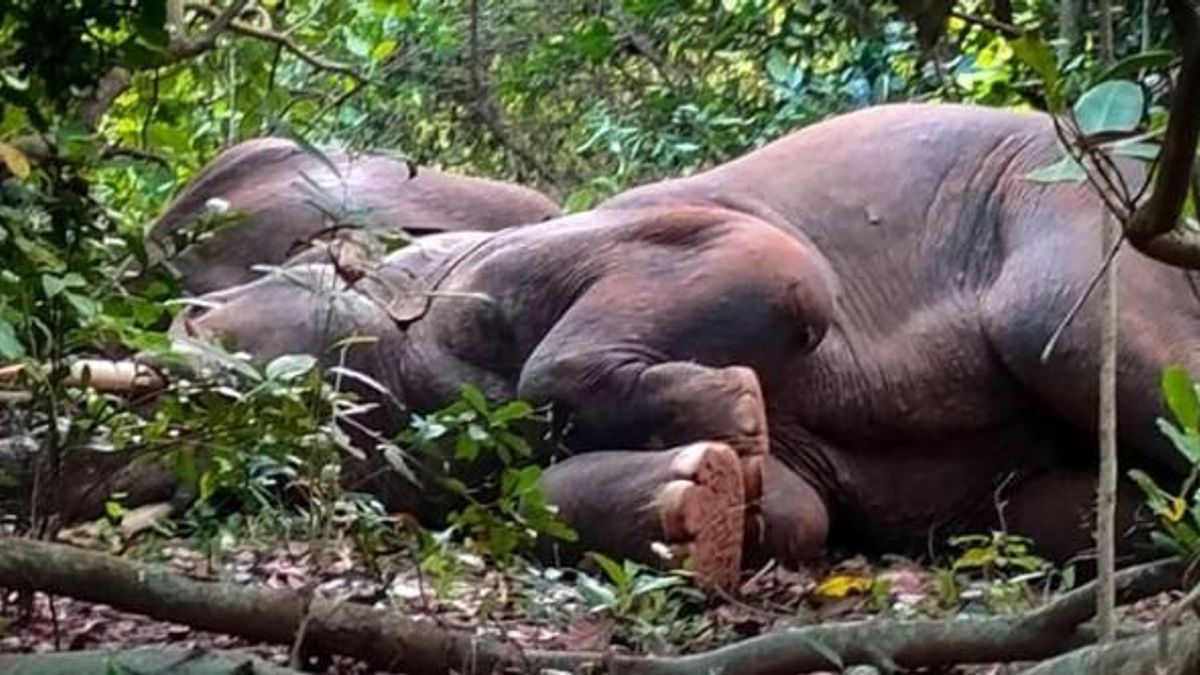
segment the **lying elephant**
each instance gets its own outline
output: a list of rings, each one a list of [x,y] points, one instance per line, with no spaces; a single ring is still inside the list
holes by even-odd
[[[323,158],[286,139],[268,137],[245,141],[226,150],[200,171],[163,215],[149,227],[148,240],[158,256],[182,248],[170,261],[189,293],[199,294],[250,281],[257,275],[252,265],[278,265],[317,236],[335,229],[340,237],[365,231],[414,236],[447,231],[473,230],[490,231],[547,220],[562,213],[554,202],[537,191],[512,184],[415,167],[386,155],[323,150]],[[176,238],[199,225],[205,218],[233,220],[201,240],[176,242]]]
[[[309,264],[213,295],[179,319],[178,329],[203,337],[225,337],[261,359],[293,351],[320,353],[327,342],[357,331],[380,339],[354,356],[354,365],[377,377],[413,410],[429,410],[454,398],[462,382],[474,382],[492,399],[522,398],[552,405],[568,419],[563,442],[574,452],[546,471],[542,486],[589,548],[647,560],[656,540],[687,554],[705,583],[735,582],[745,555],[800,563],[835,543],[876,550],[935,542],[956,529],[992,526],[999,507],[1010,530],[1032,536],[1045,554],[1062,559],[1090,545],[1084,518],[1092,497],[1097,317],[1091,304],[1068,328],[1054,357],[1042,363],[1041,348],[1098,267],[1100,203],[1083,184],[1036,184],[1024,176],[1056,159],[1056,138],[1047,116],[947,105],[891,105],[857,112],[814,125],[709,172],[634,189],[588,212],[525,228],[429,237],[394,253],[364,278],[342,278],[331,265]],[[1120,421],[1122,462],[1170,478],[1186,469],[1157,430],[1159,369],[1174,361],[1196,368],[1200,312],[1184,274],[1128,250],[1120,254]]]

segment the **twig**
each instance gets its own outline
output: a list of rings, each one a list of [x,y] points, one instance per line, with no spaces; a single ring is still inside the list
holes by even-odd
[[[1006,37],[1011,38],[1019,38],[1024,35],[1024,31],[1017,26],[988,17],[976,15],[955,10],[951,10],[950,16],[961,20],[967,23],[978,25],[1000,33]]]
[[[1049,359],[1053,350],[1069,325],[1081,309],[1104,276],[1107,270],[1115,258],[1125,240],[1125,233],[1122,232],[1108,252],[1100,267],[1090,280],[1088,284],[1056,328],[1047,342],[1041,354],[1041,362],[1046,363]]]
[[[106,158],[121,157],[125,157],[156,164],[165,169],[173,172],[174,169],[169,160],[165,157],[156,153],[140,149],[123,147],[115,145],[109,145],[103,149],[101,156]]]

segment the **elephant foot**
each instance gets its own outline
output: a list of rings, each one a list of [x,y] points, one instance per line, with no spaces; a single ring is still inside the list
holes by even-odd
[[[693,571],[699,586],[732,588],[739,580],[747,531],[747,490],[757,502],[761,495],[762,462],[748,460],[724,442],[700,441],[664,450],[598,451],[580,454],[553,465],[544,472],[540,485],[548,502],[558,507],[558,515],[580,535],[574,544],[555,544],[554,553],[559,561],[593,551],[617,558],[623,557],[659,566],[683,566]]]
[[[656,501],[662,532],[677,557],[685,557],[687,566],[696,576],[700,586],[730,588],[739,581],[746,525],[746,478],[743,471],[744,461],[725,443],[699,442],[677,450],[671,461],[671,475],[676,476],[660,489]]]

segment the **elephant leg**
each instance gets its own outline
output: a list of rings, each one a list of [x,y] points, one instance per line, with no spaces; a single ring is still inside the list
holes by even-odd
[[[704,441],[659,451],[598,451],[577,455],[551,466],[543,475],[540,485],[548,501],[559,509],[559,516],[580,535],[573,552],[591,551],[662,566],[684,564],[692,570],[701,585],[729,588],[739,580],[744,541],[745,497],[742,465],[736,452],[725,443]]]
[[[576,360],[557,361],[548,371],[523,378],[521,396],[535,400],[551,400],[570,409],[570,430],[565,441],[575,450],[596,451],[619,448],[639,449],[651,456],[661,456],[661,451],[698,442],[718,443],[732,451],[743,483],[739,498],[739,522],[745,531],[738,535],[738,544],[760,541],[763,532],[761,505],[763,468],[769,448],[765,405],[757,377],[751,369],[743,367],[712,368],[691,363],[668,363],[617,369],[601,382],[572,371]],[[706,543],[697,548],[701,561],[696,563],[697,570],[715,566],[723,571],[704,574],[723,581],[736,573],[727,568],[732,559],[723,554],[714,557]],[[713,521],[713,533],[699,536],[699,541],[726,540],[723,521]],[[621,498],[642,499],[643,490]],[[644,546],[651,541],[642,537],[637,546]],[[622,465],[613,464],[615,471],[625,471]],[[619,487],[629,481],[611,483]]]
[[[1043,361],[1042,352],[1051,335],[1098,266],[1065,249],[1031,247],[1006,262],[1004,269],[982,304],[984,327],[989,341],[1008,371],[1063,422],[1094,434],[1097,427],[1100,317],[1098,295],[1094,295],[1063,333],[1054,351]],[[1182,478],[1190,469],[1160,431],[1155,419],[1167,415],[1159,388],[1162,369],[1178,362],[1200,378],[1200,311],[1182,271],[1170,269],[1130,251],[1118,256],[1120,308],[1118,319],[1118,427],[1122,464]]]
[[[747,556],[752,564],[759,564],[773,558],[790,568],[797,568],[820,557],[824,553],[829,529],[829,511],[824,501],[811,485],[777,458],[773,456],[766,459],[762,473],[763,489],[761,504],[761,520],[757,529],[751,523],[748,529]]]
[[[752,508],[756,509],[762,493],[762,466],[770,447],[763,395],[754,371],[744,367],[713,368],[692,363],[672,362],[648,366],[638,364],[615,370],[602,381],[579,373],[595,366],[572,360],[555,362],[551,367],[523,376],[519,396],[536,401],[553,401],[569,415],[567,445],[578,450],[601,450],[613,447],[663,449],[699,441],[717,441],[730,446],[741,460],[744,492]]]
[[[1052,560],[1062,562],[1094,549],[1094,521],[1096,474],[1092,468],[1057,468],[1040,473],[1015,485],[1008,494],[1001,494],[1003,519],[992,508],[986,527],[1005,526],[1011,533],[1032,538],[1035,552]],[[1118,552],[1122,557],[1138,558],[1149,552],[1149,541],[1145,534],[1146,524],[1139,520],[1138,509],[1143,500],[1142,495],[1131,481],[1122,478],[1118,486],[1117,518]]]

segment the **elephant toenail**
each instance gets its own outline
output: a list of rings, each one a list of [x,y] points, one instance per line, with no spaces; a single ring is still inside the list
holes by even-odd
[[[753,394],[743,394],[735,404],[733,412],[735,424],[740,432],[747,435],[752,435],[761,432],[760,404],[758,400]]]

